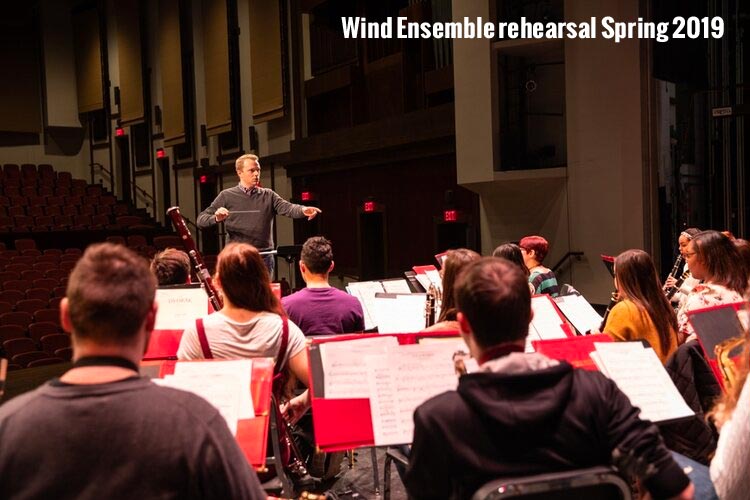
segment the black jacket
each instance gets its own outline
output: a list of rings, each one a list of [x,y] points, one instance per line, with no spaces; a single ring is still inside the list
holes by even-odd
[[[429,400],[416,410],[413,447],[405,480],[407,490],[412,498],[468,498],[486,482],[503,477],[517,477],[564,470],[612,464],[612,453],[616,448],[639,463],[636,473],[651,464],[655,467],[645,484],[655,498],[673,496],[687,487],[689,481],[663,444],[658,430],[653,424],[638,417],[639,412],[612,382],[599,373],[573,369],[568,363],[561,363],[549,368],[516,374],[482,372],[461,377],[457,391],[446,392]]]

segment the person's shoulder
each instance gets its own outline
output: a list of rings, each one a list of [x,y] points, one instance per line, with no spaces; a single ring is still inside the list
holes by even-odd
[[[18,396],[0,405],[0,425],[6,419],[18,414],[21,414],[26,411],[33,411],[31,408],[34,401],[38,400],[46,389],[46,384],[27,393]]]
[[[465,403],[457,391],[446,391],[431,398],[422,403],[415,411],[415,417],[425,421],[440,421],[456,415],[458,408]]]
[[[219,415],[218,410],[204,399],[193,393],[178,389],[166,387],[151,383],[144,390],[142,401],[154,400],[161,403],[154,407],[159,409],[158,414],[180,413],[190,419],[202,422],[206,425]]]

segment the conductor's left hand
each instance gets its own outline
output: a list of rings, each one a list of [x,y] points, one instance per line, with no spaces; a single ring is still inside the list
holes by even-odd
[[[317,214],[322,212],[322,210],[316,207],[308,206],[303,209],[303,213],[306,217],[307,215],[308,220],[311,220],[316,217]]]

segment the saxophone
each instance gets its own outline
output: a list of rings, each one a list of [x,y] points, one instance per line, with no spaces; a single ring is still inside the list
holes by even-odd
[[[737,379],[737,371],[736,366],[731,357],[731,352],[743,344],[745,338],[741,336],[726,339],[714,347],[714,352],[725,389],[730,390],[736,385]]]

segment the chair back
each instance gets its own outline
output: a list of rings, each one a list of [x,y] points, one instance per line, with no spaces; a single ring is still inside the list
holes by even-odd
[[[608,500],[632,500],[632,493],[630,487],[623,478],[619,476],[612,467],[598,467],[516,478],[494,480],[487,483],[474,493],[473,500],[497,500],[510,498],[528,500],[585,500],[589,499]]]

